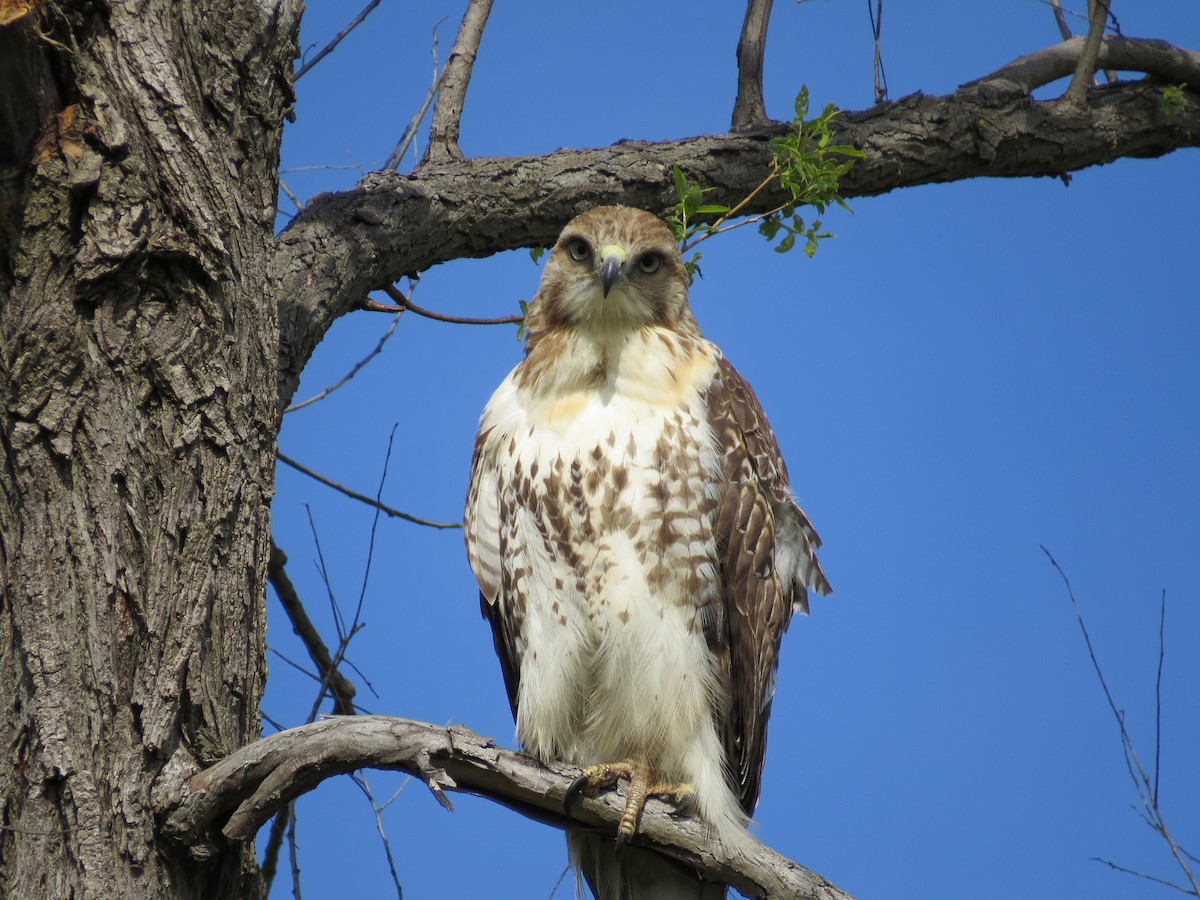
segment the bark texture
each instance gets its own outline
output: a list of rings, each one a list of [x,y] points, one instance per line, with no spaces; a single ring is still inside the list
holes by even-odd
[[[271,248],[280,128],[289,97],[297,13],[286,3],[148,1],[140,3],[45,3],[36,7],[21,50],[30,72],[51,72],[62,97],[40,129],[14,200],[20,233],[2,260],[6,279],[0,299],[0,382],[4,415],[0,505],[0,896],[26,898],[244,897],[258,892],[251,844],[226,844],[203,862],[163,852],[157,839],[158,817],[192,772],[256,738],[263,678],[264,591],[276,413],[277,318],[274,304],[265,301],[267,253]]]

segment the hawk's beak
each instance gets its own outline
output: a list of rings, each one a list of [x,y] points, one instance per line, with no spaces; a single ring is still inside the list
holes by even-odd
[[[599,269],[599,275],[602,287],[603,295],[606,299],[612,288],[621,277],[621,268],[625,254],[619,252],[613,247],[605,247],[602,252],[603,261]]]

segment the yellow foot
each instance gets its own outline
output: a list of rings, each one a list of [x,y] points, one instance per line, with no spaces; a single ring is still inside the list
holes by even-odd
[[[633,759],[594,765],[583,768],[583,774],[576,779],[568,789],[564,798],[564,804],[568,809],[575,798],[581,793],[593,796],[602,789],[614,786],[623,777],[630,782],[626,805],[618,827],[617,842],[623,845],[636,833],[637,825],[647,798],[653,795],[673,804],[678,808],[683,808],[690,804],[694,796],[694,787],[690,784],[659,781],[655,772],[648,762]]]

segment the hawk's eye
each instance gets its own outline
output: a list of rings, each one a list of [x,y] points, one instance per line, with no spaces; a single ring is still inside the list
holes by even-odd
[[[642,273],[651,274],[657,271],[661,267],[662,257],[657,253],[650,252],[642,255],[638,260],[638,268]]]
[[[573,260],[581,262],[587,260],[591,255],[591,251],[586,241],[576,238],[569,241],[566,248],[570,256]]]

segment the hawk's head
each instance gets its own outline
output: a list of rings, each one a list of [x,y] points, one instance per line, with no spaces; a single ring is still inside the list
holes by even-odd
[[[695,325],[687,303],[688,278],[676,241],[666,225],[651,213],[627,207],[598,207],[578,216],[564,228],[548,260],[538,293],[529,308],[526,324],[530,336],[558,328],[574,328],[608,334],[656,325],[694,334]]]

